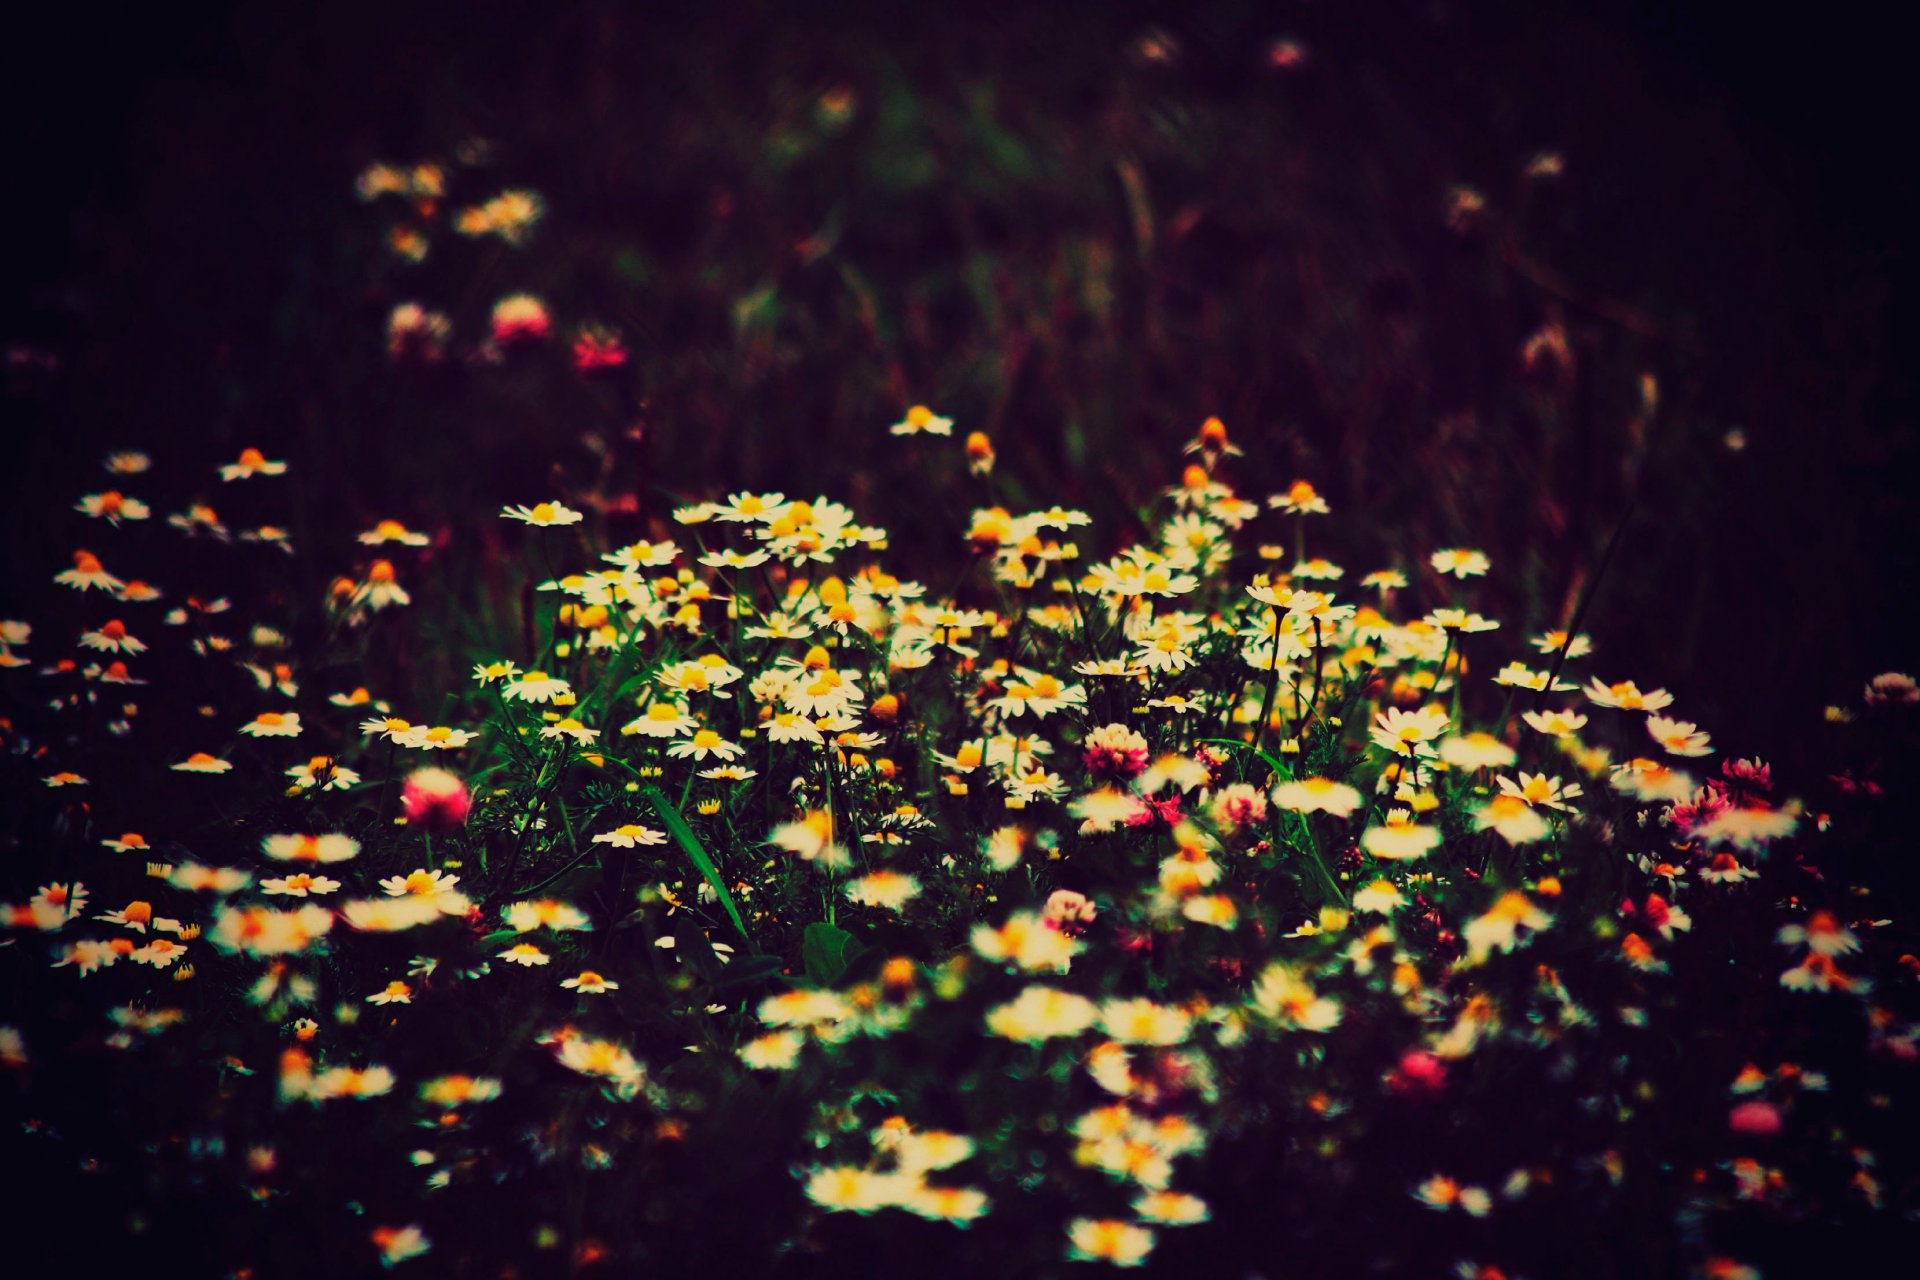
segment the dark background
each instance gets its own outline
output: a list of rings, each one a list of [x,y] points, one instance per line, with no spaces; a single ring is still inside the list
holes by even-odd
[[[1878,669],[1913,664],[1904,623],[1920,537],[1907,483],[1914,452],[1911,86],[1901,42],[1864,5],[1779,19],[1726,3],[809,6],[803,14],[733,5],[390,6],[347,2],[302,13],[277,6],[42,6],[12,27],[0,53],[9,195],[0,345],[8,346],[5,564],[16,595],[43,581],[74,545],[40,494],[90,489],[101,450],[132,444],[208,467],[253,443],[302,461],[304,541],[342,540],[379,514],[458,531],[569,459],[575,418],[647,423],[649,483],[685,495],[747,483],[845,496],[912,530],[907,476],[872,456],[876,431],[909,400],[934,399],[996,434],[1009,496],[1080,502],[1124,529],[1204,412],[1221,412],[1250,448],[1244,492],[1312,475],[1351,529],[1331,552],[1356,573],[1430,545],[1484,545],[1511,582],[1503,617],[1562,622],[1632,497],[1627,533],[1585,626],[1601,639],[1600,674],[1668,685],[1729,750],[1791,753],[1798,731]],[[435,155],[475,132],[500,143],[499,184],[542,189],[553,206],[532,279],[563,313],[611,319],[637,349],[618,404],[448,381],[395,384],[378,353],[379,324],[394,300],[434,287],[374,272],[377,227],[350,191],[362,164]],[[1556,287],[1508,268],[1495,241],[1447,232],[1443,196],[1455,181],[1483,189]],[[770,161],[811,92],[852,84],[860,112],[841,149]],[[1515,370],[1518,341],[1563,316],[1581,361],[1568,389],[1543,391]],[[1082,314],[1049,283],[1061,262],[1111,252],[1113,300]],[[1130,259],[1130,214],[1112,157],[1136,158],[1160,217],[1156,255]],[[1569,171],[1536,206],[1515,197],[1517,168],[1539,147],[1564,152]],[[1658,372],[1664,406],[1648,435],[1627,423],[1636,370]],[[828,280],[794,246],[840,218]],[[762,333],[731,309],[763,283],[780,309]],[[1309,65],[1277,75],[1264,54],[1279,35],[1302,40]],[[984,112],[997,128],[949,145],[941,129]],[[858,320],[844,282],[862,282],[878,318]],[[1177,52],[1158,63],[1138,54],[1146,32]]]

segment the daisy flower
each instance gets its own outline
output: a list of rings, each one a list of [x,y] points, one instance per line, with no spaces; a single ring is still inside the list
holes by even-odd
[[[1562,783],[1558,777],[1550,777],[1544,774],[1531,774],[1523,771],[1518,774],[1518,781],[1504,776],[1497,777],[1496,781],[1503,794],[1512,796],[1531,806],[1551,808],[1565,812],[1572,808],[1567,802],[1583,794],[1582,788],[1576,783]]]
[[[1463,937],[1468,946],[1468,964],[1480,964],[1495,950],[1511,952],[1517,944],[1517,930],[1522,927],[1536,931],[1549,927],[1553,918],[1541,910],[1522,893],[1516,890],[1507,892],[1484,914],[1468,923],[1463,931]]]
[[[1541,653],[1558,654],[1564,647],[1566,658],[1573,659],[1589,655],[1592,651],[1591,638],[1585,634],[1570,636],[1566,631],[1551,630],[1531,639],[1530,643]]]
[[[302,729],[298,713],[262,712],[252,721],[241,727],[240,732],[255,737],[296,737]]]
[[[185,760],[170,766],[174,771],[180,771],[215,774],[227,772],[233,768],[232,763],[203,752],[197,752],[192,754]]]
[[[520,943],[501,953],[500,958],[505,961],[525,967],[545,966],[550,963],[550,956],[532,943]]]
[[[317,835],[303,834],[278,834],[266,836],[262,842],[262,850],[268,858],[278,861],[320,863],[330,863],[352,860],[360,851],[359,842],[341,832]]]
[[[381,1005],[396,1003],[411,1004],[412,989],[405,981],[393,980],[380,991],[365,997],[366,1002]]]
[[[1517,661],[1511,661],[1493,676],[1493,682],[1504,687],[1521,688],[1533,691],[1545,691],[1548,687],[1549,673],[1544,671],[1534,671]],[[1579,686],[1556,678],[1553,682],[1553,692],[1571,691]]]
[[[473,670],[473,678],[479,685],[486,686],[500,680],[512,680],[520,674],[520,669],[512,661],[500,660],[490,663],[476,665]]]
[[[898,911],[920,892],[919,882],[914,876],[882,869],[848,882],[844,890],[847,897],[857,904]]]
[[[668,565],[680,555],[680,548],[671,541],[658,542],[640,541],[603,555],[603,560],[629,570]]]
[[[1287,514],[1305,515],[1310,514],[1327,514],[1331,511],[1325,500],[1310,482],[1303,479],[1294,482],[1284,494],[1274,495],[1267,499],[1269,507]]]
[[[1099,1015],[1098,1006],[1084,997],[1049,987],[1036,985],[1027,987],[1015,1000],[991,1009],[986,1016],[986,1024],[991,1033],[1006,1039],[1035,1043],[1050,1039],[1078,1036],[1093,1026]]]
[[[504,506],[500,515],[504,518],[516,519],[535,526],[548,527],[572,525],[584,519],[582,513],[570,509],[557,501],[539,503],[532,507],[523,506]]]
[[[1477,550],[1457,549],[1436,550],[1429,559],[1435,571],[1441,574],[1451,574],[1459,579],[1486,574],[1490,568],[1490,562],[1487,556]]]
[[[70,586],[81,591],[97,588],[109,592],[119,592],[126,584],[106,571],[97,557],[88,551],[82,550],[74,552],[73,567],[56,575],[54,580],[57,584]]]
[[[1352,905],[1355,911],[1379,914],[1390,914],[1398,908],[1405,905],[1407,901],[1396,886],[1386,879],[1377,879],[1353,894]]]
[[[768,562],[771,557],[767,552],[759,550],[743,553],[730,548],[701,555],[698,563],[711,568],[741,569],[757,567]]]
[[[575,990],[581,994],[599,994],[619,989],[619,984],[605,978],[596,971],[583,970],[577,976],[563,980],[560,984],[563,988]]]
[[[1135,998],[1131,999],[1109,999],[1100,1006],[1099,1024],[1103,1032],[1119,1043],[1160,1046],[1178,1045],[1188,1037],[1192,1023],[1191,1015],[1176,1006],[1159,1004],[1151,1000]]]
[[[1776,940],[1782,945],[1807,947],[1810,952],[1823,957],[1830,957],[1857,951],[1861,948],[1857,936],[1847,928],[1830,911],[1821,910],[1813,912],[1804,924],[1791,923],[1781,927],[1776,934]]]
[[[118,852],[147,852],[151,847],[145,837],[137,833],[128,832],[115,839],[103,839],[100,844]]]
[[[571,717],[567,717],[543,728],[540,735],[543,739],[553,740],[565,737],[582,745],[590,745],[599,735],[599,731],[585,726],[580,720]]]
[[[890,427],[890,433],[897,436],[904,436],[924,433],[943,437],[952,435],[953,419],[937,415],[924,405],[917,404],[910,407],[902,420]]]
[[[1376,745],[1403,757],[1430,757],[1436,753],[1429,742],[1447,729],[1450,722],[1446,713],[1437,706],[1430,706],[1410,713],[1399,708],[1389,708],[1376,716],[1376,724],[1369,730]]]
[[[602,843],[621,848],[661,844],[666,841],[665,833],[636,824],[624,824],[609,832],[592,836],[592,843]]]
[[[1470,771],[1486,768],[1497,768],[1512,765],[1518,757],[1513,749],[1487,733],[1475,733],[1450,736],[1442,741],[1439,748],[1439,757],[1453,767]]]
[[[288,465],[283,461],[269,461],[259,449],[250,447],[243,449],[235,463],[222,465],[218,469],[222,480],[228,482],[249,478],[256,475],[277,476],[285,473]]]
[[[1758,806],[1728,808],[1694,829],[1691,837],[1710,846],[1727,845],[1746,850],[1758,849],[1768,842],[1791,834],[1798,827],[1798,816],[1789,809],[1776,809]]]
[[[805,1041],[800,1033],[792,1031],[776,1031],[758,1037],[743,1044],[738,1051],[741,1061],[752,1070],[785,1070],[793,1066]]]
[[[350,600],[357,605],[366,604],[377,612],[391,606],[404,606],[411,603],[410,594],[398,584],[395,568],[389,560],[377,559],[369,566],[367,579],[354,587]]]
[[[855,1166],[834,1166],[814,1169],[803,1188],[809,1200],[830,1211],[868,1213],[899,1202],[910,1192],[912,1181],[898,1174],[889,1174]]]
[[[1588,716],[1568,710],[1557,710],[1545,712],[1524,712],[1521,717],[1525,723],[1536,731],[1551,737],[1565,737],[1576,733],[1588,723]]]
[[[1193,1225],[1207,1221],[1211,1214],[1206,1202],[1198,1196],[1170,1191],[1156,1191],[1145,1195],[1133,1202],[1134,1213],[1144,1221],[1170,1225]]]
[[[567,902],[549,899],[515,901],[504,909],[504,920],[508,927],[523,933],[544,927],[557,931],[583,931],[592,929],[588,916]]]
[[[478,736],[475,732],[443,726],[415,726],[399,740],[402,745],[424,750],[443,750],[464,748]]]
[[[1658,689],[1643,693],[1632,680],[1609,685],[1594,677],[1585,690],[1589,700],[1601,707],[1650,712],[1662,710],[1671,704],[1673,698],[1666,691]]]
[[[1014,668],[1015,678],[1007,682],[1002,695],[989,701],[987,705],[1010,717],[1030,712],[1040,719],[1065,708],[1083,706],[1085,702],[1085,686],[1063,684],[1057,677],[1023,668]]]
[[[1522,797],[1502,792],[1472,811],[1476,830],[1493,829],[1510,843],[1517,844],[1540,840],[1550,833],[1549,823]]]
[[[425,547],[432,541],[428,535],[411,531],[401,522],[393,520],[382,520],[373,529],[358,535],[357,541],[363,545],[376,546],[391,542],[411,547]]]
[[[571,686],[567,681],[540,671],[528,671],[507,682],[502,691],[502,697],[536,703],[550,703],[571,692]]]
[[[297,953],[305,950],[313,941],[329,932],[334,922],[333,914],[319,905],[309,904],[291,911],[277,911],[258,906],[228,907],[217,917],[208,937],[216,948],[226,953],[241,952],[258,957]]]
[[[1651,714],[1646,723],[1649,734],[1670,754],[1686,757],[1697,757],[1711,754],[1710,735],[1699,731],[1694,724]]]
[[[667,702],[654,702],[649,704],[641,716],[622,727],[622,734],[664,738],[688,735],[698,727],[699,721],[689,714],[685,705]]]
[[[688,738],[674,742],[668,747],[668,754],[676,758],[691,758],[702,761],[711,754],[723,761],[729,761],[745,753],[743,748],[722,738],[715,730],[701,729]]]
[[[328,877],[302,873],[286,877],[264,879],[259,883],[266,894],[302,897],[310,895],[323,895],[337,891],[341,887],[341,883]]]
[[[1117,1267],[1128,1268],[1142,1266],[1155,1245],[1155,1235],[1150,1229],[1121,1219],[1098,1219],[1076,1218],[1068,1224],[1068,1259],[1074,1261],[1103,1262]]]
[[[117,525],[122,520],[144,520],[150,518],[151,510],[144,502],[127,496],[116,490],[109,490],[101,493],[83,496],[75,506],[76,510],[90,517],[107,519],[111,524]]]
[[[492,339],[501,346],[544,339],[551,332],[551,318],[544,302],[531,294],[517,293],[501,298],[494,306],[491,316]]]
[[[716,506],[714,518],[724,522],[747,523],[767,523],[782,509],[786,501],[784,494],[779,493],[755,494],[744,492],[730,495],[725,504]]]
[[[1390,860],[1407,860],[1423,857],[1440,844],[1442,834],[1439,828],[1415,824],[1409,810],[1395,809],[1389,812],[1384,825],[1366,828],[1359,840],[1363,848],[1373,856]]]
[[[144,933],[153,919],[153,911],[151,903],[146,901],[132,901],[124,908],[98,914],[95,918],[108,923],[120,925],[134,931]]]
[[[155,938],[144,946],[130,953],[128,958],[138,963],[150,965],[156,968],[166,968],[177,962],[186,953],[186,946],[166,938]]]
[[[1350,786],[1320,777],[1312,777],[1302,780],[1283,782],[1274,789],[1273,796],[1274,803],[1282,808],[1298,812],[1323,811],[1343,818],[1351,815],[1362,803],[1361,792]]]
[[[420,869],[404,876],[387,877],[379,881],[381,887],[390,897],[413,896],[433,899],[461,896],[453,891],[460,877],[435,870]]]
[[[129,475],[143,473],[151,468],[151,459],[146,453],[132,450],[121,450],[108,455],[104,462],[105,469],[112,474]]]
[[[362,732],[376,739],[384,739],[396,745],[407,745],[417,728],[409,721],[399,717],[381,716],[363,721],[359,727]]]

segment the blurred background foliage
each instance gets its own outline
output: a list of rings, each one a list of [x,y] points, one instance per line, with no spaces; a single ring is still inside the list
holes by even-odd
[[[747,487],[830,494],[891,529],[907,566],[947,555],[966,509],[989,502],[1081,505],[1104,522],[1090,554],[1131,533],[1203,416],[1218,413],[1249,453],[1229,478],[1257,498],[1306,476],[1330,497],[1348,541],[1314,548],[1358,574],[1453,544],[1485,548],[1497,564],[1488,612],[1537,626],[1564,624],[1620,520],[1627,530],[1591,615],[1603,675],[1670,687],[1730,748],[1792,757],[1790,734],[1879,668],[1912,662],[1899,602],[1916,569],[1911,370],[1897,346],[1910,319],[1912,181],[1884,148],[1911,94],[1894,86],[1892,44],[1833,17],[1808,30],[1766,25],[1735,5],[1360,3],[970,6],[389,6],[351,1],[314,10],[216,4],[188,14],[77,8],[46,15],[5,53],[12,230],[6,284],[9,580],[68,552],[35,498],[50,475],[83,477],[107,447],[132,445],[204,474],[248,444],[296,459],[295,509],[269,514],[320,554],[311,575],[347,571],[355,532],[391,515],[440,535],[426,608],[494,618],[510,582],[498,505],[585,494],[615,537],[657,530],[674,500]],[[590,320],[620,332],[633,360],[611,378],[576,378],[562,341],[494,366],[391,367],[383,321],[400,300],[443,307],[470,344],[498,296],[525,289],[549,302],[563,336]],[[395,264],[352,179],[371,160],[447,162],[453,207],[513,186],[542,192],[549,212],[524,249],[439,235],[421,265]],[[990,487],[966,479],[956,443],[890,441],[884,428],[917,401],[992,435],[1001,460]],[[1542,151],[1564,157],[1560,176],[1526,176]],[[317,603],[325,576],[283,584]],[[473,138],[489,144],[473,165],[452,159]]]

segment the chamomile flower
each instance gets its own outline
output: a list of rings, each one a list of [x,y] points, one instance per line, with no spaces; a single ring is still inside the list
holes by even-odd
[[[415,725],[396,740],[402,745],[423,750],[451,750],[465,747],[478,737],[476,732],[444,726],[433,726]]]
[[[1099,1015],[1099,1007],[1086,998],[1050,987],[1036,985],[1027,987],[1015,1000],[991,1009],[986,1016],[987,1029],[993,1034],[1006,1039],[1035,1043],[1049,1039],[1073,1037],[1081,1034],[1093,1026]]]
[[[1364,802],[1360,792],[1351,786],[1320,777],[1310,777],[1306,779],[1283,782],[1274,788],[1273,801],[1278,807],[1298,812],[1322,811],[1344,818],[1351,815]]]
[[[566,989],[575,990],[581,995],[600,994],[619,989],[619,983],[609,980],[595,970],[584,970],[575,976],[561,981],[560,986]]]
[[[74,552],[72,568],[56,574],[54,580],[57,584],[69,586],[81,591],[97,589],[111,593],[121,591],[125,586],[122,580],[107,572],[98,557],[87,551],[82,550]]]
[[[668,754],[675,758],[689,758],[702,761],[711,755],[723,761],[735,759],[744,753],[744,748],[723,738],[715,731],[702,728],[690,737],[673,742],[668,748]]]
[[[1698,731],[1694,724],[1657,715],[1650,715],[1646,723],[1649,734],[1670,754],[1685,757],[1698,757],[1712,754],[1713,749],[1709,744],[1711,735]]]
[[[631,848],[665,843],[667,836],[662,832],[636,824],[629,823],[616,827],[611,831],[595,835],[592,839],[592,843],[601,843],[620,848]]]
[[[1578,783],[1564,783],[1557,777],[1520,771],[1518,781],[1502,775],[1495,780],[1502,794],[1512,796],[1531,806],[1551,808],[1564,812],[1570,811],[1569,801],[1584,793]]]
[[[1101,1219],[1075,1218],[1068,1225],[1068,1258],[1073,1261],[1103,1262],[1116,1267],[1130,1268],[1143,1265],[1153,1249],[1156,1237],[1150,1229],[1122,1219]]]
[[[110,524],[117,525],[123,520],[139,521],[150,518],[151,509],[143,502],[115,490],[110,490],[100,493],[83,496],[75,506],[76,510],[90,517],[106,519]]]
[[[1545,712],[1524,712],[1521,717],[1525,723],[1536,731],[1551,737],[1567,737],[1576,733],[1588,723],[1588,716],[1568,710],[1556,710]]]
[[[262,891],[268,894],[301,897],[330,894],[341,888],[341,882],[327,877],[302,873],[284,877],[263,879],[260,883]]]
[[[240,728],[240,732],[253,737],[294,737],[302,731],[299,713],[263,712]]]
[[[919,882],[914,876],[882,869],[848,882],[844,890],[848,899],[858,904],[898,911],[921,892]]]
[[[1518,757],[1513,749],[1487,733],[1475,733],[1450,736],[1442,741],[1439,748],[1439,758],[1455,768],[1471,771],[1483,768],[1497,768],[1512,765]]]
[[[184,760],[169,766],[176,771],[215,774],[229,772],[233,767],[232,763],[203,752],[197,752],[190,755]]]
[[[508,699],[544,704],[552,703],[571,693],[571,685],[565,680],[542,671],[526,671],[509,680],[503,687],[502,696]]]
[[[230,482],[249,478],[253,476],[276,476],[284,474],[288,468],[285,461],[269,461],[258,448],[244,448],[234,463],[221,465],[218,470],[223,481]]]
[[[551,527],[566,526],[578,523],[584,518],[583,514],[569,508],[557,501],[539,503],[531,507],[523,505],[503,507],[501,514],[502,518],[514,519],[538,527]]]
[[[1378,714],[1370,733],[1375,744],[1402,757],[1413,758],[1432,757],[1436,752],[1431,742],[1448,728],[1450,721],[1446,713],[1437,706],[1429,706],[1410,713],[1399,708],[1389,708]]]
[[[334,863],[350,860],[359,854],[360,842],[342,833],[316,834],[275,834],[263,838],[262,849],[266,856],[277,861],[316,863]]]
[[[1375,857],[1391,860],[1409,860],[1423,857],[1439,845],[1443,835],[1438,828],[1416,824],[1410,811],[1405,809],[1393,809],[1387,815],[1384,824],[1367,828],[1361,835],[1360,846]]]
[[[429,535],[412,531],[399,521],[382,519],[373,529],[359,534],[357,541],[363,545],[375,546],[391,543],[412,547],[425,547],[431,543]]]
[[[1285,493],[1271,496],[1266,500],[1269,507],[1287,514],[1299,515],[1318,514],[1327,514],[1331,511],[1325,500],[1310,482],[1303,479],[1294,482]]]
[[[927,406],[917,404],[910,407],[901,421],[890,426],[890,433],[897,436],[924,434],[940,436],[951,436],[954,420],[933,413]]]
[[[1490,568],[1490,562],[1487,556],[1477,550],[1457,549],[1436,550],[1429,559],[1435,571],[1443,575],[1450,574],[1462,580],[1472,576],[1486,575]]]
[[[1643,693],[1633,681],[1625,681],[1608,685],[1595,678],[1586,687],[1585,691],[1590,701],[1601,707],[1650,712],[1662,710],[1671,704],[1672,696],[1664,690],[1654,690]]]
[[[1510,843],[1517,844],[1540,840],[1550,833],[1549,824],[1528,802],[1519,796],[1502,792],[1472,811],[1476,830],[1493,829]]]

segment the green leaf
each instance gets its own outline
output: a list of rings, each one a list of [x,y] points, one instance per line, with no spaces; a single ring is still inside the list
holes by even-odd
[[[691,967],[703,980],[712,981],[722,973],[722,964],[698,920],[689,912],[681,911],[678,915],[674,931],[675,949],[683,962]]]
[[[719,977],[713,984],[714,991],[718,992],[748,987],[779,977],[782,971],[782,961],[777,955],[754,954],[740,957],[724,966]]]
[[[742,937],[751,944],[751,940],[738,907],[714,863],[680,813],[656,786],[648,785],[644,792],[657,811],[673,837],[714,890],[720,902]]]
[[[1293,780],[1293,770],[1272,755],[1245,742],[1229,739],[1200,739],[1199,744],[1217,745],[1254,754],[1268,765],[1282,781]]]
[[[848,932],[832,924],[818,922],[807,925],[803,935],[802,958],[808,978],[818,985],[831,985],[839,980],[860,948]]]

